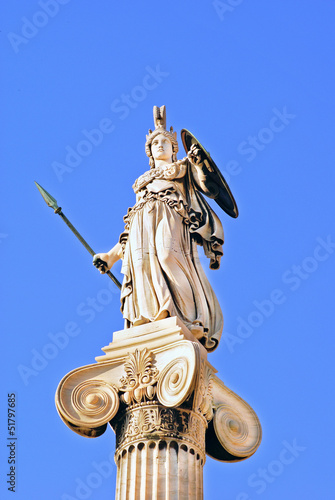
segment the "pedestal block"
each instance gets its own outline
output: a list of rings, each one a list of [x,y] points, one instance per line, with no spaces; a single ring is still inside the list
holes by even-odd
[[[116,433],[117,500],[188,499],[202,500],[203,496],[202,476],[206,453],[216,459],[227,462],[246,459],[256,451],[261,439],[261,426],[255,413],[249,405],[225,386],[216,375],[216,371],[207,360],[207,351],[176,316],[114,333],[112,343],[102,349],[105,354],[96,358],[97,363],[79,368],[66,375],[60,383],[56,395],[56,406],[63,421],[74,431],[86,437],[96,437],[102,434],[109,423]]]

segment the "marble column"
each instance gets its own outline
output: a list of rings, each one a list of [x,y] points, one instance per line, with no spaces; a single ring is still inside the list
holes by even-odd
[[[56,395],[56,405],[61,418],[74,431],[86,437],[96,437],[102,434],[110,424],[116,435],[115,461],[117,468],[116,500],[175,500],[188,499],[201,500],[203,496],[203,470],[206,454],[218,460],[228,462],[246,459],[256,451],[261,439],[261,426],[255,413],[249,405],[224,385],[216,375],[216,371],[207,360],[207,351],[175,316],[163,320],[116,332],[111,343],[102,349],[105,354],[96,358],[97,363],[78,368],[66,375],[60,383]]]

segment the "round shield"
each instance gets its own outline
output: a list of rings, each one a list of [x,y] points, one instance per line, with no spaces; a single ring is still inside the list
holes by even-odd
[[[197,184],[200,191],[214,199],[219,206],[229,215],[234,218],[237,218],[239,214],[236,202],[230,190],[228,185],[223,176],[208,152],[193,135],[192,133],[185,129],[182,129],[181,134],[182,141],[187,154],[191,149],[193,145],[198,151],[198,155],[201,165],[197,166],[203,171],[205,180],[203,182],[206,190]]]

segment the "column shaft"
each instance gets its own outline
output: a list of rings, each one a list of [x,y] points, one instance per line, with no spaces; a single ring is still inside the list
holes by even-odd
[[[203,500],[202,476],[203,472],[203,460],[200,454],[191,446],[172,440],[163,439],[158,441],[142,442],[126,446],[122,451],[116,453],[117,475],[117,483],[116,500]]]

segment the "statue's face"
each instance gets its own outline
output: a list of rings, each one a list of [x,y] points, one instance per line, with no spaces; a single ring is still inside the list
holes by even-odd
[[[153,140],[151,144],[151,150],[154,160],[172,161],[172,155],[173,153],[172,144],[168,137],[167,137],[162,134],[158,134]]]

